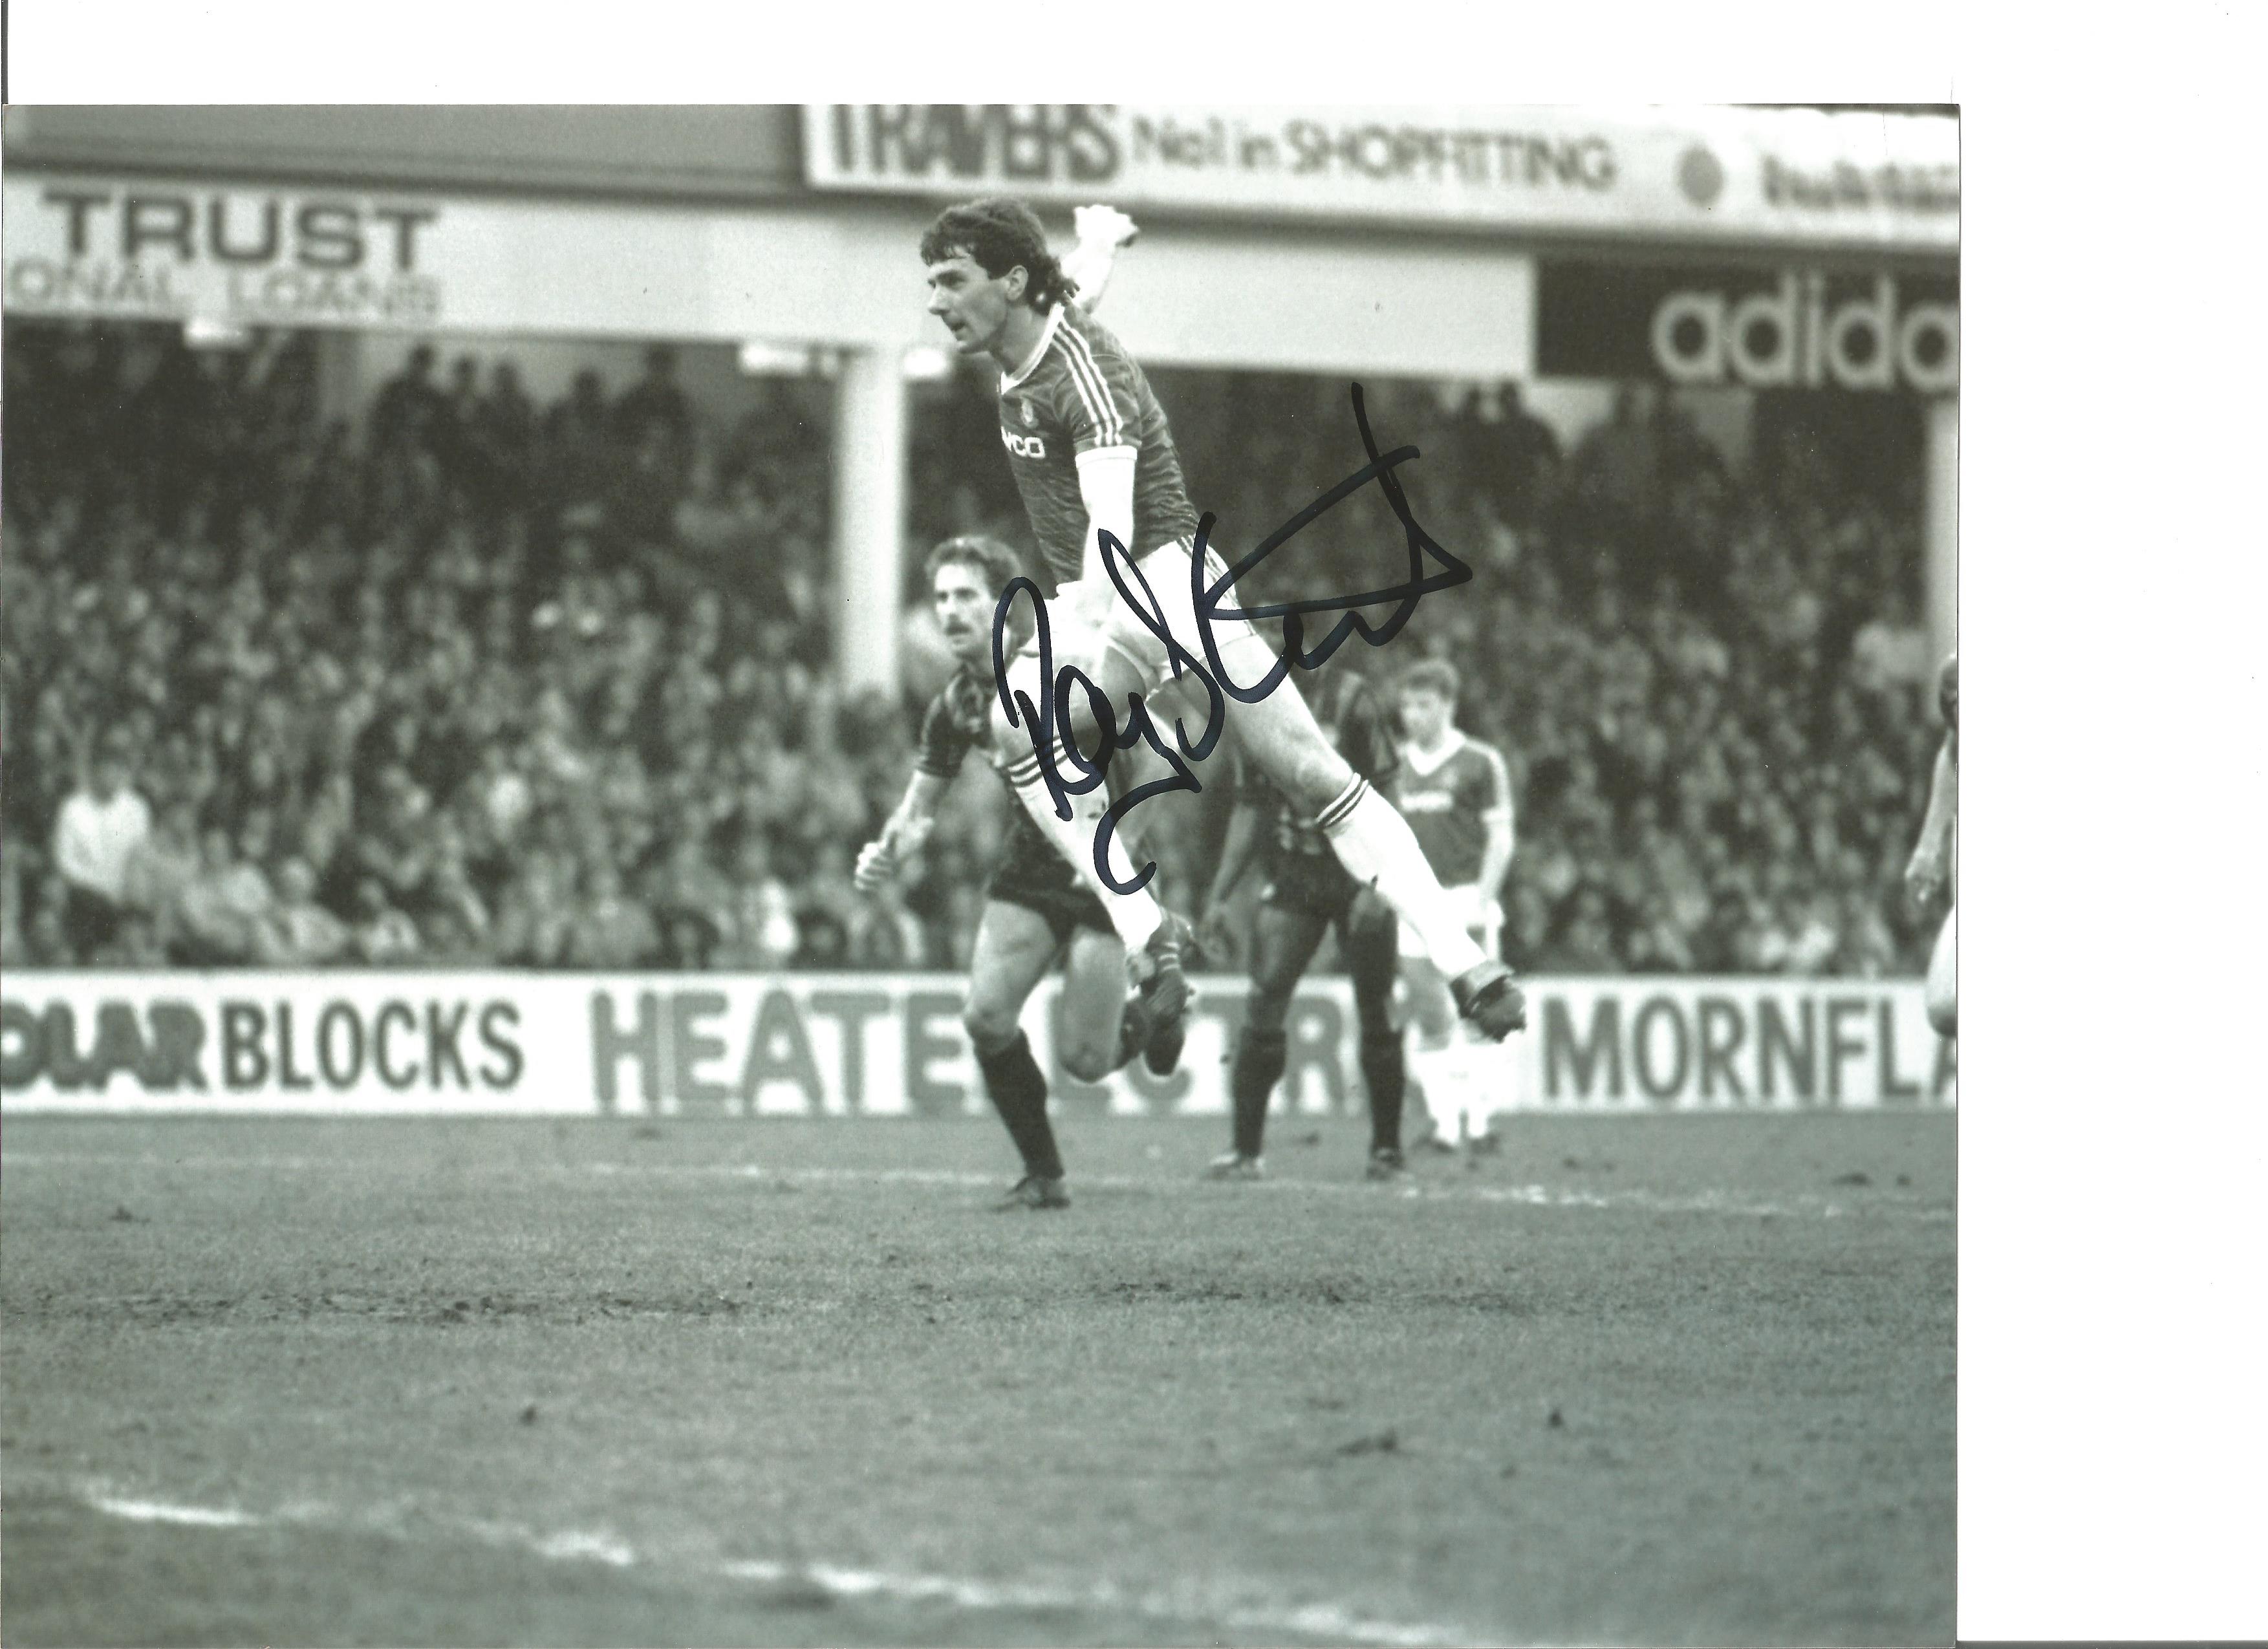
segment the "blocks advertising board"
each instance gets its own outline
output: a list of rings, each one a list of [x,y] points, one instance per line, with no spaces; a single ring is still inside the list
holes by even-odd
[[[950,1115],[989,1108],[959,1015],[959,982],[936,975],[630,975],[400,973],[11,973],[0,992],[0,1110],[28,1112],[369,1115]],[[1676,979],[1530,980],[1530,1029],[1505,1046],[1498,1069],[1501,1109],[1609,1113],[1949,1108],[1955,1101],[1953,1051],[1927,1027],[1919,982]],[[1098,1115],[1226,1113],[1226,1059],[1243,1013],[1245,982],[1201,978],[1182,1066],[1165,1079],[1135,1068],[1096,1086],[1074,1080],[1054,1060],[1055,982],[1028,1005],[1026,1026],[1061,1108]],[[1278,1107],[1311,1115],[1359,1110],[1353,1002],[1342,979],[1305,984],[1292,1010],[1291,1063]]]

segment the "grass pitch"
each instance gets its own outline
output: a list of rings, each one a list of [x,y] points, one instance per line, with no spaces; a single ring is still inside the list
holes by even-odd
[[[1063,1127],[1076,1206],[1062,1214],[993,1214],[1012,1163],[998,1127],[979,1121],[641,1123],[10,1119],[0,1163],[0,1629],[10,1644],[1926,1643],[1953,1637],[1955,1344],[1954,1119],[1943,1115],[1513,1119],[1506,1152],[1478,1168],[1427,1158],[1409,1192],[1360,1184],[1361,1124],[1277,1119],[1265,1185],[1199,1184],[1225,1122],[1073,1119]]]

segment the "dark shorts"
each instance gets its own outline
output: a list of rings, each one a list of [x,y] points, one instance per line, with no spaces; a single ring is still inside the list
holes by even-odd
[[[120,907],[98,892],[70,883],[67,887],[63,924],[77,960],[83,964],[91,960],[94,953],[117,938],[122,918]]]
[[[1334,861],[1328,866],[1306,865],[1271,878],[1254,917],[1248,962],[1254,991],[1248,1004],[1248,1020],[1268,1018],[1278,1027],[1300,979],[1308,972],[1327,934],[1336,930],[1339,944],[1337,964],[1353,987],[1358,1014],[1366,1037],[1388,1032],[1389,1005],[1399,968],[1396,953],[1397,917],[1382,898],[1341,871]]]
[[[1099,897],[1080,879],[1056,849],[1020,811],[987,889],[987,899],[1014,904],[1033,911],[1048,923],[1058,944],[1066,943],[1077,928],[1085,927],[1116,937],[1116,931]]]
[[[1264,865],[1267,874],[1260,902],[1271,907],[1336,923],[1344,919],[1361,887],[1333,856],[1282,853],[1271,856]]]

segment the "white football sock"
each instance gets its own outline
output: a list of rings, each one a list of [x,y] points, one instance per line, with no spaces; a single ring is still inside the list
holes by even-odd
[[[1468,1140],[1477,1140],[1487,1133],[1491,1117],[1509,1099],[1509,1051],[1501,1045],[1481,1041],[1462,1034],[1454,1050],[1456,1056],[1455,1088],[1461,1125]]]
[[[1460,1084],[1455,1047],[1429,1048],[1423,1044],[1422,1034],[1411,1028],[1405,1054],[1410,1073],[1422,1088],[1424,1105],[1438,1137],[1447,1144],[1458,1143]]]
[[[1454,979],[1486,960],[1466,927],[1466,914],[1445,894],[1404,818],[1359,774],[1317,819],[1338,859],[1358,881],[1373,886],[1418,934],[1432,962],[1446,978]]]
[[[1094,860],[1095,830],[1110,802],[1103,787],[1067,798],[1073,817],[1067,821],[1058,816],[1037,755],[1027,748],[1006,773],[1016,798],[1040,830],[1070,863],[1083,883],[1096,894],[1130,956],[1138,953],[1164,922],[1161,909],[1147,887],[1132,894],[1117,893],[1104,883]],[[1113,832],[1112,872],[1122,880],[1131,880],[1133,867],[1129,864],[1118,833]]]

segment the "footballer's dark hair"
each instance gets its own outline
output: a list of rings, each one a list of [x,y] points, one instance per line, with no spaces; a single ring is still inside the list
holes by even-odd
[[[925,264],[941,262],[961,252],[971,257],[993,279],[1020,265],[1027,273],[1025,298],[1036,311],[1077,297],[1079,283],[1064,273],[1057,257],[1048,249],[1044,231],[1034,211],[1021,201],[996,195],[949,207],[934,220],[922,238],[918,253]]]
[[[1446,698],[1454,709],[1460,700],[1461,677],[1455,666],[1445,659],[1425,659],[1412,665],[1401,677],[1399,686],[1403,691],[1420,690],[1435,693]]]
[[[1013,550],[996,538],[968,534],[945,540],[933,548],[925,559],[924,582],[933,586],[938,572],[946,566],[961,565],[976,570],[988,593],[997,599],[1007,584],[1022,571],[1021,563]]]

